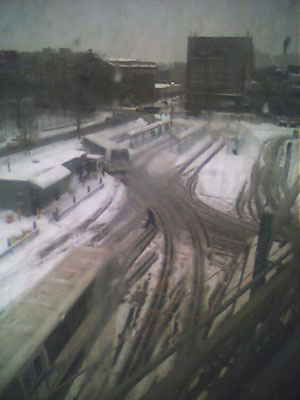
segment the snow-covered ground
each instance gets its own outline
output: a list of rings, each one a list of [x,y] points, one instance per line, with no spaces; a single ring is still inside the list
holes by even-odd
[[[53,205],[43,211],[38,221],[39,235],[31,241],[18,248],[12,253],[1,259],[0,278],[1,285],[0,294],[0,309],[2,310],[9,304],[30,289],[62,256],[65,252],[55,251],[50,256],[43,259],[38,255],[39,251],[59,237],[72,231],[113,197],[114,201],[107,211],[98,218],[97,223],[107,223],[114,213],[118,211],[126,196],[124,187],[112,177],[106,175],[104,179],[104,188],[85,201],[58,222],[54,222],[52,218]],[[202,170],[199,177],[197,188],[197,193],[202,200],[215,207],[227,211],[232,211],[239,193],[246,180],[250,179],[251,169],[259,154],[263,143],[272,137],[286,135],[287,138],[292,134],[291,129],[278,127],[270,124],[254,124],[243,122],[233,125],[239,129],[239,150],[236,156],[225,146]],[[31,151],[30,155],[18,154],[10,156],[11,173],[7,169],[7,158],[1,158],[0,175],[12,175],[16,173],[24,175],[24,179],[42,168],[49,168],[53,163],[53,157],[59,160],[60,154],[66,156],[67,152],[81,151],[81,146],[78,138],[47,146]],[[209,135],[204,135],[201,141],[194,144],[190,150],[180,155],[168,148],[154,158],[147,171],[152,174],[163,174],[169,171],[175,171],[176,166],[181,165],[210,141]],[[19,220],[15,214],[15,222],[11,224],[6,224],[6,213],[0,212],[0,251],[6,249],[8,237],[21,235],[24,230],[30,229],[35,218],[31,217]],[[75,246],[82,242],[87,232],[77,236],[71,235],[67,244],[63,246],[64,250],[69,246]],[[71,203],[72,199],[70,194],[66,194],[60,198],[58,206],[63,209]],[[78,183],[73,182],[75,188],[77,200],[86,193],[86,187],[81,187]],[[90,180],[89,184],[92,191],[99,182]],[[137,121],[134,127],[142,126],[145,121]],[[200,159],[192,164],[192,169],[201,163]],[[213,127],[219,127],[223,124],[218,120]],[[186,130],[191,124],[190,120],[186,125],[182,123]],[[41,162],[32,162],[28,164],[28,160],[44,160]],[[293,165],[297,158],[294,148]],[[21,166],[16,172],[15,165]],[[113,130],[113,134],[117,134],[118,130]]]
[[[13,236],[20,236],[31,228],[33,221],[37,222],[39,234],[0,259],[0,316],[12,305],[25,295],[57,264],[70,248],[85,245],[98,227],[109,223],[118,212],[126,200],[126,188],[115,178],[107,174],[103,178],[104,186],[56,222],[52,215],[55,205],[64,210],[72,204],[72,195],[76,195],[76,201],[86,197],[88,185],[91,191],[99,187],[99,179],[90,179],[83,187],[75,177],[70,184],[71,191],[42,211],[39,220],[34,217],[21,217],[14,213],[14,223],[6,223],[7,214],[5,211],[0,212],[0,253],[7,248],[7,239]],[[148,174],[157,176],[161,179],[177,172],[181,166],[203,148],[208,149],[184,171],[181,179],[184,184],[199,166],[203,166],[198,177],[195,194],[210,206],[232,214],[237,217],[235,209],[237,199],[246,182],[250,182],[252,168],[270,139],[283,137],[289,140],[293,132],[288,128],[283,128],[270,124],[254,124],[243,122],[229,122],[218,119],[210,122],[210,127],[190,149],[180,154],[176,145],[170,143],[153,157],[148,167]],[[135,283],[124,295],[123,301],[100,338],[101,348],[115,346],[124,339],[124,345],[115,370],[120,370],[124,360],[130,351],[135,336],[147,316],[147,312],[159,281],[164,249],[162,233],[158,232],[154,239],[137,261],[141,265],[145,255],[156,254],[157,258],[143,277]],[[78,138],[32,150],[29,155],[17,154],[9,157],[10,171],[7,164],[8,158],[0,158],[0,176],[24,179],[38,175],[65,159],[79,153],[82,149]],[[183,314],[189,303],[190,288],[194,278],[189,256],[192,244],[183,235],[178,246],[178,258],[174,264],[174,270],[169,278],[170,287],[176,288],[176,283],[184,282],[186,291],[181,303],[179,312]],[[207,253],[205,264],[205,303],[207,308],[210,295],[224,277],[220,271],[225,264],[232,262],[230,256],[223,254]],[[288,177],[291,184],[298,175],[299,152],[298,143],[295,139],[291,148],[291,161]],[[174,340],[174,328],[176,320],[182,330],[180,318],[176,312],[156,346],[156,352],[160,351],[168,337]],[[177,120],[176,133],[180,138],[183,131],[191,129],[193,125],[203,126],[207,124],[207,119]],[[132,398],[138,398],[137,393],[146,391],[145,381],[150,385],[154,376],[163,376],[165,368],[161,368],[150,375],[136,387]],[[123,330],[126,319],[132,307],[139,316],[129,328]],[[89,225],[89,229],[80,229],[81,225],[98,211],[100,215]],[[141,127],[146,123],[141,119],[126,125],[129,130]],[[117,127],[107,131],[109,138],[124,132],[124,128]],[[225,144],[209,162],[205,164],[206,157],[219,147],[223,140]],[[130,149],[131,156],[147,149],[147,143],[139,148]],[[235,155],[232,150],[232,138],[238,138],[238,151]],[[143,289],[145,293],[144,306],[139,303],[139,295],[143,295]],[[176,300],[176,290],[168,300],[169,304]],[[238,266],[234,282],[238,280],[241,266]],[[166,370],[172,360],[168,359],[164,365]],[[157,140],[165,141],[166,135]],[[95,352],[94,356],[96,360],[99,353]],[[55,247],[56,242],[61,242],[59,246]],[[74,398],[71,392],[69,399]],[[53,244],[53,249],[47,251]]]
[[[199,197],[203,201],[210,205],[228,212],[233,212],[238,196],[246,182],[250,182],[252,167],[257,160],[266,142],[273,138],[287,137],[287,139],[291,137],[294,129],[290,128],[281,127],[268,123],[255,124],[247,122],[230,122],[226,120],[216,119],[211,122],[210,129],[224,129],[222,136],[226,141],[225,145],[200,172],[197,185],[196,192]],[[194,155],[210,142],[208,134],[200,140],[190,149],[178,158],[177,157],[176,166],[182,165],[186,160]],[[238,151],[237,155],[233,154],[227,139],[232,135],[226,133],[226,129],[232,130],[237,133],[238,141]],[[297,176],[298,160],[298,155],[295,144],[293,148],[293,157],[291,164],[293,179]],[[192,172],[207,156],[207,152],[190,165],[186,173]]]
[[[237,156],[226,145],[216,155],[202,170],[198,180],[197,189],[197,195],[205,202],[217,208],[230,212],[234,210],[237,198],[245,182],[250,180],[251,170],[259,155],[261,148],[260,143],[254,139],[253,135],[247,133],[245,138],[243,138],[243,143],[239,146]]]
[[[282,127],[279,126],[271,123],[262,123],[256,124],[248,122],[240,122],[242,131],[243,131],[245,127],[246,132],[248,130],[255,135],[255,136],[260,142],[264,142],[270,139],[282,136],[284,136],[288,137],[293,135],[294,128]]]
[[[1,284],[0,295],[0,311],[3,310],[16,299],[26,294],[65,254],[67,248],[82,245],[85,239],[87,240],[89,236],[89,232],[80,232],[76,233],[76,228],[80,226],[86,219],[112,201],[109,208],[99,217],[98,223],[103,223],[109,221],[122,205],[126,195],[124,186],[118,182],[112,177],[106,174],[103,179],[104,186],[92,196],[84,201],[59,221],[55,222],[52,217],[52,209],[49,207],[41,212],[40,219],[23,217],[21,221],[18,220],[9,225],[5,221],[5,214],[1,212],[1,220],[0,224],[1,234],[1,242],[6,245],[6,238],[13,234],[20,234],[24,228],[31,226],[33,220],[36,220],[39,231],[39,234],[31,241],[22,245],[9,254],[0,259],[0,280]],[[61,237],[70,234],[68,241],[64,246],[52,251],[48,256],[42,257],[38,254]],[[67,204],[67,202],[71,203],[71,198],[66,194],[56,203],[62,210]],[[78,201],[86,192],[86,187],[79,187],[76,194]],[[91,186],[92,191],[99,183],[91,181],[86,183]]]
[[[74,114],[68,113],[67,114],[55,112],[55,113],[47,112],[39,115],[36,120],[36,123],[38,135],[40,138],[54,136],[71,131],[76,129],[76,118]],[[112,117],[112,111],[97,111],[93,116],[82,117],[81,123],[81,127],[86,127],[103,122],[108,118]],[[4,133],[0,128],[0,138],[3,138],[3,143],[1,143],[1,146],[6,147],[6,142],[19,135],[20,135],[20,131],[16,126],[15,121],[8,121],[6,124],[6,128]]]

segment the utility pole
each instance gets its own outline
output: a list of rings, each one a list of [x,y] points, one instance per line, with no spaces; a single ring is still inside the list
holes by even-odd
[[[271,238],[272,234],[272,229],[273,215],[269,214],[262,214],[261,221],[260,229],[258,238],[258,242],[256,251],[255,262],[253,272],[253,280],[259,275],[266,269],[267,265],[267,256],[269,252],[270,248],[272,244]],[[252,296],[264,285],[265,281],[265,276],[263,276],[252,286],[250,294]]]
[[[174,136],[173,133],[173,117],[174,111],[173,94],[173,88],[175,84],[175,82],[171,82],[171,97],[170,114],[170,128],[171,146],[171,153],[172,151],[172,145]]]

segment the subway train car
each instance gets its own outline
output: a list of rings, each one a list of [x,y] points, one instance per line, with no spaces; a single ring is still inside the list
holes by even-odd
[[[4,313],[0,320],[0,341],[1,345],[0,364],[0,396],[1,400],[40,399],[46,398],[68,378],[68,374],[72,369],[84,352],[85,346],[98,331],[105,322],[105,314],[110,313],[110,307],[116,300],[116,291],[111,288],[119,275],[119,266],[117,260],[112,258],[108,252],[99,249],[89,248],[79,248],[73,250],[42,279],[33,290],[18,303]]]

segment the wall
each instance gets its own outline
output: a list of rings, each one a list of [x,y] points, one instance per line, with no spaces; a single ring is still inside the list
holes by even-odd
[[[31,199],[30,186],[28,181],[4,180],[0,180],[0,208],[7,209],[16,211],[19,209],[26,215],[30,215],[32,212]]]

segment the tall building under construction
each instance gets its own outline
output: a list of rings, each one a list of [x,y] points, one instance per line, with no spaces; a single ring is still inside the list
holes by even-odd
[[[246,80],[250,78],[254,66],[253,43],[251,37],[194,37],[188,37],[186,98],[188,111],[193,114],[198,114],[203,110],[235,110],[237,111],[241,109],[245,85]]]

